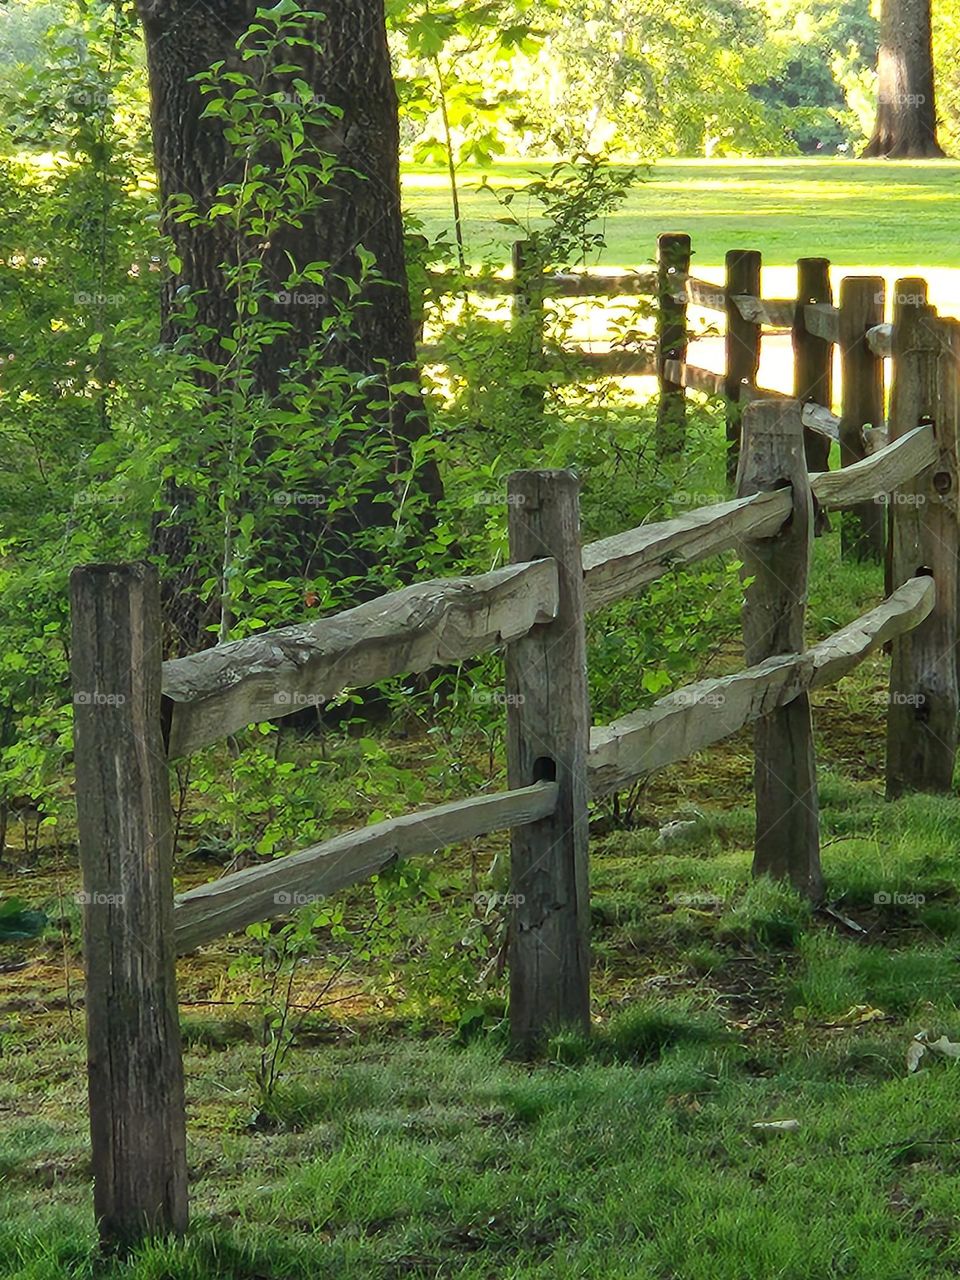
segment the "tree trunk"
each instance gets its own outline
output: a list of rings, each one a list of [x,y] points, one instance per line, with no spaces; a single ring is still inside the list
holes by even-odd
[[[931,0],[883,0],[878,61],[878,105],[874,133],[863,152],[862,157],[909,158],[943,158],[944,153],[937,140],[931,25]]]
[[[271,316],[293,327],[265,351],[257,376],[260,391],[276,394],[279,371],[304,350],[322,348],[324,362],[370,378],[366,394],[370,405],[357,413],[392,440],[398,470],[409,460],[409,444],[428,429],[422,396],[408,392],[391,398],[386,385],[416,380],[416,343],[406,276],[400,200],[398,115],[387,43],[383,0],[338,0],[310,32],[319,48],[294,47],[289,58],[320,101],[342,110],[343,116],[314,139],[318,149],[335,156],[342,171],[324,191],[324,203],[304,218],[302,227],[285,229],[261,252],[280,299]],[[137,0],[145,34],[150,81],[154,145],[161,198],[187,193],[201,210],[209,206],[219,186],[239,178],[243,161],[236,159],[217,119],[201,119],[205,101],[192,77],[223,59],[227,70],[245,68],[234,45],[253,20],[258,4],[253,0]],[[162,337],[168,343],[176,339],[177,289],[188,283],[197,308],[196,322],[222,335],[230,332],[235,309],[220,264],[235,261],[237,251],[225,218],[214,226],[167,223],[183,270],[166,282],[162,298]],[[196,648],[209,621],[191,587],[209,573],[186,567],[197,551],[188,492],[171,494],[177,513],[156,528],[155,545],[176,575],[166,583],[167,615],[179,633],[180,649]],[[285,568],[288,575],[363,573],[368,564],[351,549],[355,532],[393,520],[389,505],[359,500],[332,531],[320,502],[298,525],[300,544],[296,563]],[[352,333],[325,337],[324,322],[348,296],[344,278],[359,276],[358,245],[374,255],[379,281],[366,286],[353,312]],[[284,284],[290,273],[289,253],[299,267],[315,261],[332,263],[323,287],[286,294]],[[436,466],[430,462],[419,469],[420,490],[433,502],[442,494]],[[279,75],[267,91],[289,91],[292,75]],[[219,364],[227,358],[214,338],[205,354]],[[316,458],[317,492],[322,495],[324,459]]]

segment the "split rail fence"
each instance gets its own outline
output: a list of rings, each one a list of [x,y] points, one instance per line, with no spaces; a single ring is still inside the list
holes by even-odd
[[[543,273],[530,241],[515,242],[512,252],[513,275],[463,278],[444,272],[428,273],[424,292],[439,295],[460,292],[490,297],[511,296],[514,322],[540,331],[538,361],[544,362],[545,307],[550,298],[647,298],[654,305],[655,331],[648,343],[605,351],[565,348],[578,367],[599,377],[656,376],[659,386],[657,446],[662,454],[683,449],[687,390],[724,399],[728,445],[728,480],[736,478],[743,407],[754,399],[800,400],[809,470],[826,471],[831,445],[838,442],[842,467],[860,460],[882,442],[885,417],[885,364],[892,355],[892,323],[886,322],[887,288],[883,276],[850,276],[842,279],[836,306],[828,258],[802,258],[797,261],[797,297],[764,299],[761,292],[762,254],[757,250],[732,250],[726,253],[723,285],[691,276],[692,238],[684,233],[665,233],[658,238],[656,269],[605,274],[586,272]],[[883,507],[866,503],[851,512],[842,529],[844,555],[881,558],[885,543]],[[690,309],[724,316],[724,373],[689,364],[688,348],[692,339]],[[794,385],[791,394],[757,385],[763,333],[791,334]],[[894,299],[922,306],[928,301],[926,280],[910,278],[897,281]],[[834,348],[840,347],[840,415],[834,413]],[[441,348],[426,343],[421,349],[424,360],[442,359]],[[420,301],[419,315],[426,315],[426,302]]]
[[[183,1077],[174,958],[255,922],[283,916],[296,894],[329,895],[403,860],[498,831],[511,831],[510,1026],[516,1049],[531,1054],[554,1027],[589,1028],[588,803],[753,724],[756,756],[755,870],[787,878],[813,899],[823,894],[810,692],[837,682],[879,646],[892,646],[887,759],[887,791],[950,789],[957,746],[957,451],[959,328],[904,289],[890,337],[871,339],[873,313],[863,314],[857,331],[865,349],[889,343],[895,365],[887,446],[839,471],[809,471],[803,440],[810,419],[800,399],[752,400],[743,412],[736,498],[582,546],[577,479],[569,472],[530,471],[513,474],[508,487],[511,564],[483,575],[419,583],[329,618],[267,632],[163,663],[157,572],[140,563],[75,568],[71,582],[76,785],[83,882],[89,1089],[96,1213],[105,1247],[187,1227],[187,1174]],[[460,662],[502,648],[506,668],[507,789],[422,810],[332,837],[269,863],[230,874],[174,897],[168,764],[250,725],[391,677]],[[688,686],[610,724],[590,726],[584,618],[681,567],[735,547],[745,562],[744,670]],[[804,643],[804,607],[817,512],[887,504],[892,514],[892,563],[887,599],[857,620],[809,649]]]

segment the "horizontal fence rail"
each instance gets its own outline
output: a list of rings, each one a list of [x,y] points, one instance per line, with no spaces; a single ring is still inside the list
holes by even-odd
[[[163,691],[168,719],[168,749],[172,758],[186,755],[253,722],[274,719],[326,702],[345,688],[367,686],[391,677],[458,662],[495,648],[556,616],[558,596],[556,563],[547,559],[505,567],[477,577],[440,580],[414,585],[329,618],[259,634],[163,664]]]
[[[837,683],[875,649],[920,624],[932,611],[936,596],[934,579],[924,577],[911,579],[883,603],[803,653],[772,657],[755,667],[683,687],[659,700],[654,706],[592,730],[589,769],[591,793],[594,798],[628,787],[639,778],[684,759],[731,735],[778,707],[789,703],[801,693]]]
[[[250,924],[283,916],[379,873],[404,858],[433,852],[483,835],[540,821],[550,816],[556,806],[557,786],[545,781],[523,789],[465,799],[395,818],[342,834],[264,865],[250,867],[178,895],[174,905],[174,934],[177,953],[183,953]]]

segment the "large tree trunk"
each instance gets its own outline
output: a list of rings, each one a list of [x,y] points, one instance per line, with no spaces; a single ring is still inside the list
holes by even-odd
[[[298,227],[275,236],[265,251],[265,265],[280,295],[291,270],[287,251],[300,266],[319,261],[333,264],[323,289],[293,294],[310,301],[278,304],[275,315],[293,329],[267,350],[257,377],[262,391],[275,393],[278,372],[303,349],[323,347],[325,362],[371,377],[369,392],[371,406],[369,419],[395,442],[398,468],[408,459],[407,445],[428,429],[420,394],[384,395],[386,382],[410,382],[416,375],[415,337],[406,278],[400,200],[397,104],[387,44],[383,0],[336,0],[311,32],[320,49],[296,46],[289,55],[319,100],[342,110],[342,117],[315,139],[317,147],[335,156],[343,171],[324,191],[325,202]],[[229,68],[244,68],[234,46],[254,18],[258,0],[137,0],[145,34],[150,80],[154,145],[162,199],[186,192],[201,209],[208,207],[218,187],[239,177],[241,166],[216,119],[200,119],[205,101],[192,77],[223,59]],[[220,264],[237,258],[225,218],[217,228],[168,223],[183,270],[167,282],[162,303],[164,340],[175,340],[176,289],[187,283],[196,299],[197,322],[225,335],[233,322],[234,308]],[[326,522],[321,505],[303,520],[299,563],[289,566],[289,573],[357,573],[366,567],[363,556],[351,556],[351,533],[390,518],[388,507],[361,499],[333,530]],[[197,647],[206,618],[190,587],[206,573],[192,569],[167,584],[168,616],[175,623],[181,649]],[[323,322],[347,295],[342,278],[359,275],[358,244],[373,254],[382,283],[369,284],[353,314],[352,333],[323,337]],[[192,546],[189,494],[176,493],[177,515],[158,526],[155,545],[172,566],[183,565]],[[432,500],[440,495],[439,477],[432,462],[420,469],[420,488]],[[288,90],[292,76],[280,76],[270,90]],[[213,339],[208,355],[217,362],[226,359]],[[317,459],[318,492],[322,495],[323,459]]]
[[[909,158],[943,157],[944,153],[937,140],[931,25],[931,0],[883,0],[878,61],[878,106],[874,133],[863,153],[863,157]]]

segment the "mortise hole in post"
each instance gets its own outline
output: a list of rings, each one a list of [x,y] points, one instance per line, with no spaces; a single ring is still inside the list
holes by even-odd
[[[532,777],[533,783],[544,782],[556,782],[557,772],[556,762],[553,758],[544,756],[539,758],[534,762],[532,770]]]
[[[925,565],[920,565],[914,572],[914,577],[934,577],[933,569]]]
[[[952,477],[948,472],[942,471],[936,473],[933,477],[933,487],[938,494],[943,495],[949,493],[952,487]]]

